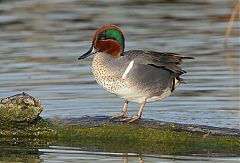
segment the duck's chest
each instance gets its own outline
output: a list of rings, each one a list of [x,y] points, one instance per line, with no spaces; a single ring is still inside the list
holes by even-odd
[[[126,82],[123,78],[122,80],[122,73],[120,70],[120,66],[117,64],[110,64],[113,62],[113,58],[104,58],[100,55],[96,55],[93,60],[92,65],[92,71],[95,79],[97,83],[108,91],[114,93],[119,89],[126,86],[127,83]],[[113,67],[114,66],[116,67]]]

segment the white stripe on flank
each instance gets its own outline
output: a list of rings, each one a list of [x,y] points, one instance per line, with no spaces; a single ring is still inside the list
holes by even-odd
[[[123,80],[132,68],[133,66],[134,60],[132,60],[129,64],[124,73],[122,76]]]

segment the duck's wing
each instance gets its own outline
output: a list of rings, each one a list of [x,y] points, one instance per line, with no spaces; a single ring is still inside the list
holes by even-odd
[[[134,59],[134,63],[141,64],[143,64],[151,66],[162,69],[165,69],[177,74],[180,75],[184,73],[186,73],[186,71],[182,70],[178,65],[182,63],[184,59],[195,59],[192,57],[188,57],[180,55],[175,53],[159,52],[148,51],[138,50],[130,50],[132,51],[127,51],[123,53],[123,57],[130,62]]]

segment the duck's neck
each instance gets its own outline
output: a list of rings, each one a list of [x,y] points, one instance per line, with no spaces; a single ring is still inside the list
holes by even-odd
[[[94,68],[98,68],[99,66],[107,68],[109,64],[110,65],[113,61],[114,62],[115,57],[105,53],[100,52],[98,53],[94,56],[92,65]]]

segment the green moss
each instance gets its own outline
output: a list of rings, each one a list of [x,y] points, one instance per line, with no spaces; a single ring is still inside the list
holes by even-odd
[[[0,143],[3,144],[14,145],[19,143],[29,146],[59,145],[70,146],[85,147],[88,149],[92,149],[92,147],[97,147],[100,151],[113,152],[125,152],[167,154],[180,154],[178,155],[197,153],[199,154],[204,153],[213,153],[236,154],[240,154],[240,138],[237,137],[202,135],[188,132],[176,131],[176,127],[172,126],[160,129],[156,129],[127,124],[115,124],[101,125],[97,127],[75,126],[68,126],[57,123],[53,124],[42,119],[35,123],[8,123],[0,126]]]
[[[1,120],[8,121],[20,121],[18,122],[25,121],[33,121],[39,114],[42,111],[41,108],[37,107],[29,107],[26,109],[22,109],[25,107],[20,104],[16,106],[11,108],[11,109],[3,107],[0,110],[0,116]]]
[[[51,124],[46,121],[42,119],[39,119],[38,122],[28,123],[30,122],[11,122],[1,121],[0,119],[0,138],[13,137],[13,136],[16,137],[52,137],[57,135],[57,132],[51,128]]]
[[[120,152],[128,152],[151,153],[171,154],[202,153],[210,152],[219,153],[240,153],[240,138],[227,137],[219,136],[212,136],[204,137],[204,136],[186,132],[180,132],[174,131],[174,126],[173,128],[169,127],[160,130],[158,129],[145,128],[128,125],[105,125],[96,128],[76,127],[70,127],[64,129],[60,127],[58,129],[58,134],[59,142],[68,142],[69,145],[79,145],[88,147],[95,146],[100,147],[103,151]]]
[[[0,101],[0,119],[1,121],[16,122],[33,122],[38,116],[41,113],[42,109],[39,99],[38,99],[23,92],[24,93],[19,94],[9,97],[5,98]]]

